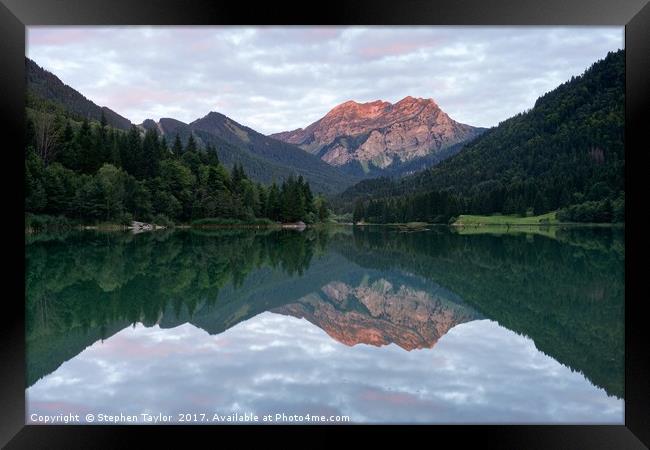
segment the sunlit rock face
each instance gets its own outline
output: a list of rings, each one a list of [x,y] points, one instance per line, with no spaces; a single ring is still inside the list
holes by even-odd
[[[406,350],[432,348],[441,337],[456,325],[479,318],[475,312],[463,306],[435,296],[429,293],[403,285],[394,285],[383,278],[371,283],[353,287],[341,282],[332,282],[323,287],[320,293],[307,296],[295,303],[276,308],[272,312],[303,318],[324,330],[335,340],[350,346],[362,343],[375,346],[381,346],[393,343]]]
[[[337,106],[321,119],[304,129],[278,133],[270,136],[280,140],[298,145],[305,150],[318,155],[331,165],[340,166],[355,161],[367,164],[371,163],[378,168],[386,168],[398,160],[402,162],[429,155],[476,137],[483,129],[459,123],[450,118],[432,99],[414,98],[409,96],[393,104],[379,100],[367,103],[360,103],[349,101]]]

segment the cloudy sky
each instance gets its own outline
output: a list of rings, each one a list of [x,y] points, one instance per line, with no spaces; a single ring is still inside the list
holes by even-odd
[[[623,423],[623,400],[607,396],[604,390],[593,386],[583,375],[563,365],[536,349],[533,341],[504,328],[489,320],[477,320],[454,327],[431,349],[406,351],[393,344],[381,347],[360,344],[350,347],[333,340],[322,330],[303,319],[265,312],[214,337],[189,323],[170,329],[142,326],[128,327],[104,341],[97,342],[30,387],[26,393],[28,414],[53,415],[98,413],[135,415],[145,412],[171,414],[177,422],[177,413],[246,414],[348,415],[356,423]]]
[[[266,134],[304,127],[323,116],[336,105],[348,100],[363,102],[380,99],[394,103],[406,96],[432,98],[454,119],[471,125],[488,127],[533,106],[535,99],[585,69],[608,52],[624,47],[624,27],[252,27],[37,27],[28,28],[26,55],[96,103],[107,106],[137,124],[148,118],[172,117],[189,123],[213,110]]]

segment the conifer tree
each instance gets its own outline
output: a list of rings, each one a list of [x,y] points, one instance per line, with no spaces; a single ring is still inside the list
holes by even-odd
[[[176,133],[173,145],[172,146],[172,152],[176,157],[180,156],[183,152],[183,147],[178,133]]]
[[[190,134],[190,136],[188,140],[188,142],[185,148],[185,152],[196,152],[197,148],[197,147],[193,134]]]

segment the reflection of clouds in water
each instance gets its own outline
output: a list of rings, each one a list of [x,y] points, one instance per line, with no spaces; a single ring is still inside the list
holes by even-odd
[[[308,321],[265,312],[214,337],[188,323],[172,329],[128,327],[102,343],[96,343],[27,390],[29,412],[54,413],[82,411],[134,414],[147,411],[168,413],[197,412],[228,414],[236,410],[240,412],[302,414],[346,414],[357,422],[506,423],[514,422],[593,423],[623,423],[623,401],[606,395],[604,390],[594,387],[582,376],[538,351],[530,339],[520,336],[488,320],[474,321],[454,327],[433,348],[406,352],[393,344],[379,348],[362,344],[349,347],[334,341]]]

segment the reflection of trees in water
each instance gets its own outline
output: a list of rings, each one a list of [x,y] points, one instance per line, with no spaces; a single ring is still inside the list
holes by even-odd
[[[331,280],[327,277],[337,269],[325,265],[322,275],[311,275],[308,284],[298,282],[315,257],[322,258],[327,247],[328,233],[323,230],[308,230],[301,233],[290,230],[272,231],[224,230],[215,232],[148,233],[135,236],[124,233],[79,233],[68,235],[66,240],[59,237],[36,236],[27,244],[26,305],[28,385],[96,340],[106,338],[125,326],[139,322],[151,327],[162,320],[177,325],[192,319],[199,308],[203,315],[195,319],[205,329],[212,333],[222,331],[247,317],[250,311],[259,313],[296,294],[298,299]],[[260,292],[250,290],[257,287],[256,280],[261,283]],[[270,307],[265,306],[269,298],[273,301]]]
[[[213,233],[207,237],[187,232],[159,235],[152,233],[139,235],[82,233],[63,241],[54,239],[29,244],[26,249],[27,263],[26,287],[27,325],[29,335],[44,332],[54,326],[49,317],[52,313],[51,303],[62,320],[58,327],[88,327],[123,319],[155,323],[169,303],[178,313],[184,307],[192,313],[201,302],[217,302],[219,290],[229,283],[239,288],[251,271],[265,267],[280,270],[288,276],[300,276],[309,265],[316,252],[323,251],[327,237],[325,232],[311,231],[303,233],[285,230],[270,233],[245,231]]]
[[[457,235],[443,228],[417,233],[398,233],[384,227],[358,229],[342,235],[312,228],[300,233],[290,230],[274,231],[230,230],[139,234],[74,234],[65,239],[35,236],[27,246],[26,313],[28,355],[28,385],[98,339],[107,337],[130,323],[142,322],[149,327],[162,319],[166,323],[191,320],[211,333],[220,332],[257,313],[293,302],[335,280],[359,287],[358,273],[373,269],[380,273],[409,273],[443,286],[486,317],[498,321],[502,326],[532,338],[537,348],[564,364],[585,374],[593,383],[622,398],[623,392],[623,346],[624,242],[621,230],[558,230],[555,239],[537,235]],[[60,351],[52,351],[55,340]],[[206,315],[206,308],[218,311]]]
[[[483,234],[460,236],[444,231],[428,233],[395,233],[385,229],[354,229],[354,247],[341,247],[340,251],[358,264],[382,270],[401,269],[433,280],[462,297],[465,302],[487,317],[497,321],[503,326],[533,339],[537,348],[562,363],[582,372],[594,383],[606,389],[608,393],[623,398],[624,364],[624,230],[608,228],[558,230],[557,239],[536,235],[515,234],[493,235]]]
[[[36,299],[34,307],[34,316],[35,326],[48,332],[51,328],[55,329],[61,327],[61,319],[58,313],[59,312],[53,303],[53,296],[51,295],[45,294]]]

